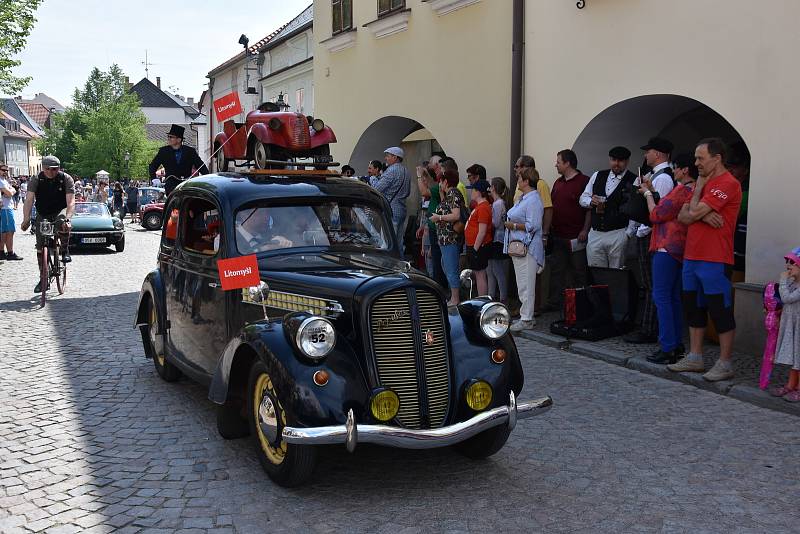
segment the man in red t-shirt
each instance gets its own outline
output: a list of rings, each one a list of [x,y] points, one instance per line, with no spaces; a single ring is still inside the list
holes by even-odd
[[[725,266],[734,264],[733,238],[742,197],[741,185],[726,169],[724,165],[727,148],[721,139],[712,138],[699,141],[695,154],[699,177],[690,203],[684,206],[678,220],[688,225],[683,271],[683,284],[684,304],[690,331],[690,352],[679,362],[667,367],[673,371],[704,372],[702,352],[708,313],[713,320],[720,338],[720,357],[711,370],[703,375],[704,380],[715,381],[731,379],[734,375],[731,362],[735,329],[730,280],[726,275]]]
[[[551,197],[553,205],[553,215],[550,230],[550,248],[548,262],[550,273],[549,295],[546,306],[542,307],[540,311],[545,312],[561,310],[563,302],[563,292],[565,288],[583,287],[587,285],[588,273],[586,250],[586,244],[591,226],[591,211],[584,208],[579,204],[579,200],[590,179],[577,169],[578,160],[574,151],[567,149],[557,152],[555,167],[559,174],[551,189]]]

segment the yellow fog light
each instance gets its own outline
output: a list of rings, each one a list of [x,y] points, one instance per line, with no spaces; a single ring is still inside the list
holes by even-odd
[[[396,393],[390,390],[381,390],[372,397],[370,404],[371,412],[374,418],[381,422],[387,422],[394,418],[398,413],[400,404],[399,398]]]
[[[469,407],[476,411],[483,411],[491,404],[492,398],[492,388],[487,382],[480,380],[476,380],[467,387],[466,394],[466,400]]]

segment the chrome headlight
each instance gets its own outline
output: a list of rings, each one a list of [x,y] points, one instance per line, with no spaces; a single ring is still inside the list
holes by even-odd
[[[311,126],[314,131],[318,133],[319,132],[323,130],[325,126],[324,122],[320,119],[315,119],[311,122]]]
[[[479,323],[482,332],[488,339],[497,339],[505,335],[508,331],[510,325],[511,317],[509,311],[502,303],[495,302],[491,302],[484,305],[481,309]]]
[[[124,225],[122,221],[118,219],[115,219],[113,222],[114,228],[118,230],[120,230],[124,228]]]
[[[336,338],[335,330],[331,322],[326,319],[314,316],[306,318],[301,324],[296,333],[296,342],[297,346],[304,355],[314,360],[320,360],[330,353],[334,347]]]

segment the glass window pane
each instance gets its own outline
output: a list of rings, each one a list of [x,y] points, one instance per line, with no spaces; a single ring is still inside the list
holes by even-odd
[[[341,6],[340,2],[333,2],[333,19],[332,30],[334,33],[342,31],[342,19]]]
[[[352,0],[342,0],[342,29],[352,29]]]

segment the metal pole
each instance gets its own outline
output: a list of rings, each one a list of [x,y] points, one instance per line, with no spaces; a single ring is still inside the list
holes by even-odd
[[[512,77],[511,84],[512,88],[511,101],[510,162],[510,183],[512,191],[516,188],[516,176],[513,167],[516,160],[522,152],[522,137],[524,65],[524,19],[525,13],[524,0],[513,0],[512,17]]]

